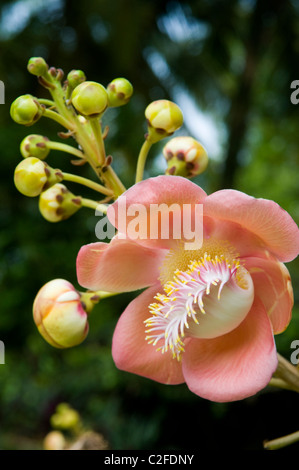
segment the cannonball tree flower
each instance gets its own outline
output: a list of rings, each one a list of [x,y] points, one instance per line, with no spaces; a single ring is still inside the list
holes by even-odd
[[[112,354],[116,365],[119,369],[146,377],[165,384],[179,384],[185,382],[191,391],[204,398],[218,402],[236,401],[254,395],[268,384],[277,366],[277,357],[274,335],[284,331],[290,321],[293,302],[292,287],[289,272],[283,263],[293,260],[299,252],[299,229],[289,214],[273,201],[255,198],[235,190],[221,190],[209,195],[201,188],[183,177],[163,175],[140,182],[131,187],[108,208],[108,219],[119,231],[109,244],[100,242],[81,247],[77,260],[78,281],[84,287],[114,292],[123,292],[147,288],[131,302],[118,320],[113,337]],[[152,221],[152,204],[163,204],[169,207],[175,203],[182,208],[187,205],[194,208],[201,203],[203,207],[203,244],[195,249],[187,249],[184,242],[176,239],[170,230],[168,240],[159,229],[156,239],[147,236],[133,237],[129,226],[135,221],[131,215],[119,225],[119,212],[123,206],[127,208],[145,207],[138,219],[139,225],[149,227]]]

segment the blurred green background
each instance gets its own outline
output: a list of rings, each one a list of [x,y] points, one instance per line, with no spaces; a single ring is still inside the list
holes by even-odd
[[[191,0],[187,2],[142,0],[104,0],[81,2],[66,0],[3,0],[0,7],[0,79],[5,83],[5,104],[0,105],[0,147],[1,151],[0,194],[0,338],[5,344],[5,365],[0,365],[0,449],[40,449],[43,437],[51,429],[49,419],[57,404],[64,400],[78,410],[87,426],[104,435],[112,449],[262,449],[262,441],[298,430],[298,396],[293,392],[269,388],[248,400],[227,404],[215,404],[191,394],[185,386],[165,386],[117,370],[111,358],[111,338],[118,317],[136,292],[100,302],[90,317],[90,332],[84,344],[69,350],[54,350],[40,337],[32,320],[32,302],[38,290],[45,282],[58,277],[66,278],[76,286],[75,259],[81,245],[96,241],[94,232],[97,219],[92,210],[84,209],[67,221],[57,224],[47,223],[39,213],[37,200],[24,197],[13,186],[13,172],[21,157],[18,146],[28,133],[44,134],[57,141],[58,126],[45,118],[29,129],[15,124],[9,117],[10,103],[21,94],[29,93],[41,97],[49,96],[25,67],[30,56],[43,56],[49,65],[62,68],[66,74],[73,69],[82,69],[89,80],[99,81],[106,86],[114,77],[125,76],[134,85],[134,96],[127,106],[109,111],[104,119],[111,129],[105,147],[114,158],[114,167],[127,186],[133,184],[136,161],[145,130],[144,109],[151,100],[164,98],[176,101],[184,112],[185,125],[176,135],[187,134],[201,140],[210,157],[209,169],[195,180],[209,193],[218,189],[232,187],[258,197],[274,199],[299,222],[299,107],[290,102],[291,82],[299,78],[299,2],[288,0],[265,1],[259,0]],[[295,261],[287,265],[292,275],[295,294],[294,318],[286,332],[276,338],[279,352],[289,359],[291,341],[299,338],[298,301],[299,263]],[[146,168],[146,176],[158,175],[166,169],[160,150],[163,142],[152,149]],[[52,166],[75,172],[65,155],[52,151],[48,162]],[[80,174],[89,176],[89,169],[80,167]],[[68,185],[75,192],[82,188]]]

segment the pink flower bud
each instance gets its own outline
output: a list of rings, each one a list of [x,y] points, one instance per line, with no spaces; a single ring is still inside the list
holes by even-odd
[[[79,344],[86,338],[89,327],[87,319],[87,314],[81,301],[81,296],[71,283],[63,279],[55,279],[45,284],[38,293],[35,299],[33,307],[33,315],[35,323],[40,333],[47,342],[53,346],[59,348],[66,348],[75,346]]]

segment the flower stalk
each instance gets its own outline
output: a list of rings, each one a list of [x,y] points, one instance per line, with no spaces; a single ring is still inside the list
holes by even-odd
[[[267,450],[276,450],[287,446],[299,441],[299,430],[295,432],[290,434],[273,440],[267,441],[264,442],[264,448]]]
[[[138,158],[136,172],[136,176],[135,183],[142,181],[144,172],[145,165],[148,155],[153,143],[149,138],[146,138],[141,148]]]
[[[279,387],[293,390],[299,393],[299,370],[288,361],[282,356],[278,353],[277,355],[278,359],[278,365],[273,378],[271,379],[270,384]]]
[[[86,178],[68,173],[62,172],[63,179],[66,181],[77,183],[83,185],[103,194],[112,197],[114,192],[110,189],[100,184]]]
[[[104,214],[108,213],[107,212],[107,206],[103,204],[101,204],[96,201],[86,198],[81,198],[81,205],[84,207],[93,209],[101,212]]]

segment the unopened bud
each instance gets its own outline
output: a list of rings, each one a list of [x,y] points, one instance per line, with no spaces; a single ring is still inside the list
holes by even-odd
[[[83,71],[79,70],[73,70],[68,73],[67,78],[68,84],[72,89],[76,88],[79,84],[83,83],[86,79],[85,73]]]
[[[89,81],[85,81],[77,86],[73,91],[71,97],[71,101],[73,105],[79,113],[85,116],[92,117],[96,117],[101,115],[106,109],[108,105],[108,95],[106,90],[100,83]]]
[[[50,420],[52,427],[57,429],[68,430],[76,429],[80,423],[81,419],[79,413],[74,409],[69,406],[68,403],[60,403],[56,408],[56,412],[52,415]]]
[[[23,95],[18,97],[12,104],[10,110],[10,114],[12,118],[16,123],[28,126],[33,125],[42,115],[44,111],[45,107],[40,104],[38,100],[28,93],[27,95]]]
[[[23,194],[29,197],[35,197],[41,194],[45,190],[51,186],[63,180],[62,174],[60,170],[55,170],[50,167],[44,162],[35,157],[29,157],[20,162],[17,166],[14,173],[14,182],[17,189]]]
[[[178,129],[182,126],[183,122],[183,115],[181,109],[174,103],[170,101],[166,100],[157,100],[148,105],[145,111],[145,116],[147,120],[148,124],[148,130],[149,134],[148,137],[152,142],[156,142],[166,137],[171,135]]]
[[[133,93],[133,87],[131,83],[127,79],[123,78],[117,78],[112,80],[107,87],[109,107],[116,107],[124,105],[129,101]]]
[[[192,137],[183,137],[179,136],[172,139],[163,147],[163,154],[167,162],[167,166],[166,174],[183,176],[189,178],[201,174],[206,168],[208,164],[208,156],[206,151],[202,145]]]
[[[39,199],[39,209],[44,218],[50,222],[58,222],[64,220],[68,218],[80,209],[82,205],[81,198],[72,194],[63,184],[59,183],[54,185],[45,191],[42,192]]]
[[[45,284],[38,293],[34,301],[33,308],[33,315],[34,321],[40,333],[48,343],[57,348],[67,348],[75,346],[83,342],[88,333],[88,316],[81,303],[81,296],[71,283],[63,279],[55,279]]]
[[[38,76],[42,76],[47,72],[49,67],[45,60],[41,57],[33,57],[29,59],[27,67],[28,71],[32,74]]]
[[[33,134],[25,137],[22,141],[20,145],[20,150],[23,157],[26,158],[33,156],[38,158],[43,161],[49,154],[50,150],[47,146],[47,142],[50,140],[45,136]]]
[[[62,432],[58,431],[50,431],[45,437],[43,441],[43,449],[48,451],[53,450],[63,450],[66,446],[66,440]]]

